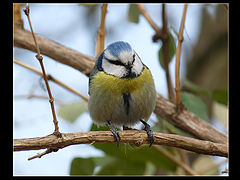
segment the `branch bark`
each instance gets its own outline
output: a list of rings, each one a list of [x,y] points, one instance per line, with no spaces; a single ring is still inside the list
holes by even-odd
[[[200,139],[206,140],[219,143],[227,144],[228,142],[228,136],[225,134],[221,132],[210,124],[200,118],[191,112],[186,109],[183,109],[180,114],[177,111],[176,105],[163,97],[159,94],[158,94],[155,108],[154,113],[155,113],[175,126],[196,137]]]
[[[113,135],[110,131],[91,131],[89,132],[62,133],[62,138],[58,138],[54,135],[50,135],[43,137],[30,138],[20,139],[14,139],[13,143],[14,145],[14,151],[30,150],[45,149],[45,148],[52,149],[58,149],[66,147],[70,145],[82,144],[105,143],[115,143]],[[228,148],[226,144],[216,143],[196,139],[173,134],[167,134],[156,132],[154,132],[155,141],[154,142],[155,145],[165,145],[180,148],[194,152],[208,155],[228,157]],[[137,146],[144,144],[148,144],[148,136],[144,130],[126,130],[124,131],[118,131],[121,137],[120,142],[125,143],[135,144]]]
[[[66,47],[60,44],[42,37],[36,35],[36,39],[38,43],[41,53],[42,54],[47,56],[61,63],[65,64],[74,68],[78,70],[87,75],[89,75],[95,63],[95,58],[88,56],[87,56],[72,49]],[[35,46],[34,42],[32,38],[31,32],[28,31],[20,28],[15,28],[14,31],[14,46],[21,48],[31,50],[29,51],[37,52]]]
[[[214,142],[227,144],[228,136],[215,128],[210,124],[206,122],[187,110],[183,110],[179,115],[176,110],[176,105],[163,97],[158,93],[156,106],[154,112],[162,118],[165,119],[177,127],[200,139],[207,140]],[[64,46],[55,42],[39,36],[36,36],[39,46],[41,53],[59,62],[70,66],[80,71],[86,75],[89,75],[93,67],[95,62],[95,58],[85,55]],[[14,28],[14,46],[21,48],[27,49],[35,52],[34,42],[32,39],[31,33],[29,31],[19,28]]]

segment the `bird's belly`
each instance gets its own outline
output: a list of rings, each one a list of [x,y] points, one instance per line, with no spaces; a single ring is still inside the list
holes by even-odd
[[[130,97],[128,104],[129,103],[127,106],[126,103],[123,97],[120,98],[119,103],[116,103],[116,105],[112,110],[112,112],[110,116],[111,123],[116,126],[120,126],[124,125],[127,126],[131,126],[137,123],[140,119],[144,118],[144,109],[140,108],[138,100],[135,97],[135,96],[131,94]]]
[[[148,88],[147,92],[144,88],[140,91],[136,91],[129,94],[128,100],[124,99],[123,94],[116,95],[111,93],[105,94],[109,92],[98,90],[98,93],[92,94],[90,97],[88,107],[89,105],[89,111],[92,118],[95,123],[99,125],[105,125],[109,120],[115,126],[120,126],[124,125],[127,126],[131,126],[137,123],[141,119],[147,120],[151,114],[155,106],[156,93],[154,88]]]
[[[144,119],[147,121],[151,114],[154,109],[156,101],[156,92],[153,80],[150,71],[145,68],[140,77],[129,79],[123,79],[108,75],[100,71],[91,81],[90,98],[88,103],[88,107],[90,115],[95,124],[106,125],[107,121],[111,121],[112,124],[116,126],[123,126],[121,125],[130,126],[136,124],[140,119]]]
[[[108,96],[108,97],[102,99],[98,101],[95,99],[96,100],[92,100],[98,102],[92,102],[91,98],[93,98],[94,97],[90,97],[89,104],[89,108],[90,114],[92,118],[95,123],[101,125],[105,125],[107,121],[111,121],[111,125],[112,124],[116,126],[128,125],[132,125],[138,122],[142,118],[142,113],[143,111],[139,108],[138,103],[134,97],[131,97],[129,104],[128,111],[127,109],[122,96],[112,97]],[[94,103],[98,104],[98,106],[91,107]]]

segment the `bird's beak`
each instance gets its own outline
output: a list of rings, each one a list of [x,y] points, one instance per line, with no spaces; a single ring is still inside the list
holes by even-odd
[[[126,66],[127,69],[131,69],[133,66],[132,62],[128,62],[128,64]]]

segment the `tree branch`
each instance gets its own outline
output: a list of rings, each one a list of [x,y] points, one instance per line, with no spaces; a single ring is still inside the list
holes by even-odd
[[[182,162],[184,161],[179,160],[169,152],[165,149],[159,146],[154,145],[154,146],[156,149],[157,150],[167,157],[168,159],[172,161],[177,165],[183,169],[187,174],[188,175],[197,175],[197,173],[193,170],[185,163]],[[179,148],[178,150],[180,150]]]
[[[155,31],[159,36],[163,36],[163,32],[162,31],[154,22],[146,11],[143,5],[139,3],[136,4],[138,8],[142,15],[143,15],[150,25]]]
[[[20,28],[23,28],[23,21],[21,17],[21,4],[19,3],[13,3],[13,23],[14,21],[13,25],[14,29],[16,25],[18,27]]]
[[[41,54],[45,55],[61,63],[65,64],[74,68],[78,70],[87,75],[89,75],[95,63],[95,58],[88,56],[71,49],[64,46],[51,40],[35,35],[41,52]],[[34,52],[37,52],[32,37],[31,32],[28,31],[20,28],[15,28],[14,31],[14,46],[21,48],[27,49]]]
[[[176,111],[176,105],[172,103],[168,100],[163,97],[158,93],[156,105],[154,112],[162,118],[168,121],[172,124],[190,134],[201,139],[208,140],[213,142],[224,143],[226,144],[228,140],[228,136],[215,128],[210,124],[201,119],[189,111],[184,109],[179,115]],[[36,36],[39,46],[41,53],[52,58],[52,59],[64,64],[68,65],[80,71],[86,75],[89,75],[94,65],[95,61],[94,57],[89,57],[55,42],[42,37]],[[18,28],[14,28],[14,46],[30,50],[35,52],[34,43],[31,34],[29,31]]]
[[[91,131],[89,132],[62,133],[62,138],[58,138],[54,135],[50,135],[43,137],[30,138],[20,139],[14,139],[13,143],[14,145],[14,151],[30,150],[45,149],[53,149],[55,150],[69,146],[69,145],[97,143],[115,143],[113,135],[110,131]],[[218,156],[228,157],[228,149],[227,145],[223,144],[210,142],[182,136],[173,134],[167,134],[156,132],[154,132],[155,139],[154,144],[161,145],[165,145],[180,148],[191,151],[197,153],[209,155]],[[134,144],[138,146],[149,143],[147,133],[143,130],[126,130],[122,131],[119,131],[121,138],[120,142],[125,143]]]
[[[163,97],[159,94],[158,94],[155,108],[154,113],[155,113],[175,126],[194,136],[204,140],[206,140],[219,143],[227,144],[228,142],[228,136],[225,134],[221,132],[210,124],[200,118],[191,112],[186,109],[183,109],[181,113],[177,113],[176,105]]]

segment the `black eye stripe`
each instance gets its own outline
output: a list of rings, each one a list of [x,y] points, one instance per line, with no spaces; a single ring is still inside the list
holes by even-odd
[[[112,64],[117,65],[124,66],[124,64],[118,60],[111,60],[105,57],[106,60]]]
[[[133,58],[132,65],[134,63],[135,59],[135,54],[133,54]]]

